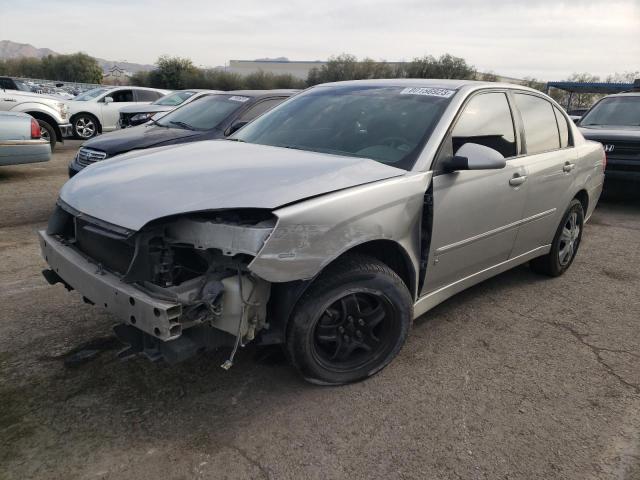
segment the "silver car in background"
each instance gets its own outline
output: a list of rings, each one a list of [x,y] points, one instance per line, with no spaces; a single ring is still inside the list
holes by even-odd
[[[0,112],[0,166],[42,162],[46,162],[50,160],[51,156],[51,147],[49,141],[41,138],[41,128],[37,120],[27,114],[19,112]]]
[[[563,110],[541,92],[515,85],[483,82],[409,79],[341,82],[316,86],[290,99],[255,120],[228,139],[133,152],[91,166],[65,184],[47,230],[39,232],[42,254],[52,268],[44,273],[47,280],[78,290],[86,300],[111,312],[122,322],[115,331],[136,351],[174,363],[205,349],[227,346],[232,350],[224,368],[230,367],[238,347],[254,340],[262,344],[283,344],[290,360],[307,380],[321,384],[342,384],[370,377],[391,362],[405,342],[413,319],[465,288],[527,261],[536,272],[558,277],[571,266],[580,245],[584,223],[592,213],[602,190],[605,156],[601,145],[585,140]]]

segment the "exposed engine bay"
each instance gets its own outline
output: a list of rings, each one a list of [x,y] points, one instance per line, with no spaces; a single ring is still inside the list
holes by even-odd
[[[272,232],[277,220],[269,211],[255,209],[215,212],[162,219],[151,223],[138,232],[132,232],[85,216],[66,205],[60,203],[51,219],[46,233],[84,258],[100,276],[115,276],[121,286],[114,290],[113,299],[93,298],[85,293],[85,301],[111,309],[124,318],[124,324],[115,329],[118,336],[131,346],[132,352],[143,352],[153,359],[163,358],[171,362],[182,360],[202,350],[224,346],[233,346],[232,354],[223,367],[230,367],[238,347],[254,339],[260,330],[267,328],[267,304],[270,296],[271,284],[252,273],[247,267]],[[81,275],[66,274],[63,281],[57,274],[54,258],[48,258],[54,269],[44,274],[51,283],[63,282],[68,288],[76,288],[75,282],[83,282]]]

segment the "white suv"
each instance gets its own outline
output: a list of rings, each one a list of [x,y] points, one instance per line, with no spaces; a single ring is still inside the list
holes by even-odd
[[[72,134],[81,139],[88,139],[99,133],[116,130],[119,117],[119,111],[122,107],[139,104],[148,104],[166,95],[170,91],[141,87],[128,87],[101,87],[90,90],[76,97],[70,104],[71,114]]]
[[[24,112],[30,115],[36,119],[40,126],[42,138],[49,141],[53,150],[57,141],[62,141],[64,137],[69,136],[71,132],[69,103],[62,98],[38,94],[31,91],[28,85],[20,80],[7,77],[0,77],[0,111]]]

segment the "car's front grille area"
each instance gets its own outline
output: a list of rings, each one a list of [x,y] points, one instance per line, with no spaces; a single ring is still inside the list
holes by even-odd
[[[85,167],[94,163],[97,161],[104,160],[108,156],[106,152],[91,149],[83,147],[81,147],[78,152],[77,159],[77,163],[83,167]]]
[[[135,246],[114,232],[107,231],[100,227],[85,221],[80,218],[76,217],[75,222],[75,247],[84,254],[96,263],[108,270],[123,275],[126,273],[134,255]]]
[[[640,142],[600,139],[593,139],[604,146],[607,157],[607,164],[606,171],[631,172],[640,172]]]

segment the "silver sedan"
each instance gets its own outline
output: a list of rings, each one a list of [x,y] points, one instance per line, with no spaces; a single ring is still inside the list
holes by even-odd
[[[527,261],[536,272],[554,277],[563,274],[575,260],[585,224],[595,207],[602,189],[605,157],[601,144],[586,141],[559,105],[540,92],[515,85],[483,82],[409,79],[342,82],[316,86],[280,104],[227,139],[129,153],[88,167],[65,185],[47,231],[40,232],[41,249],[52,269],[45,273],[47,280],[78,290],[86,300],[112,312],[123,322],[115,331],[136,351],[173,362],[210,348],[228,347],[230,354],[223,367],[230,368],[238,347],[251,341],[283,345],[293,365],[312,383],[342,384],[370,377],[391,362],[405,342],[413,319],[461,290]]]
[[[18,112],[0,112],[0,166],[11,165],[49,161],[51,156],[51,148],[48,141],[41,139],[41,130],[37,120],[27,114]]]

